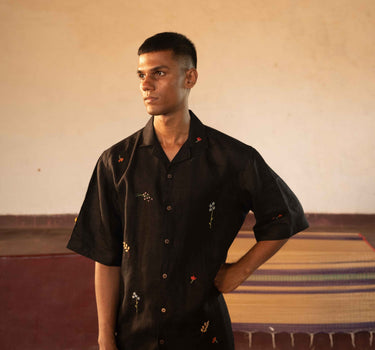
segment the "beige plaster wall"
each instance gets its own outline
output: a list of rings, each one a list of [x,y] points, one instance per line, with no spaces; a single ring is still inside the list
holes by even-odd
[[[148,1],[36,0],[0,0],[0,155],[1,161],[0,214],[40,214],[78,212],[96,159],[103,150],[143,126],[148,119],[138,92],[138,81],[135,73],[137,62],[136,49],[145,38],[159,31],[171,30],[184,33],[195,42],[198,50],[199,81],[191,95],[191,107],[205,123],[221,130],[257,148],[273,168],[281,175],[297,194],[308,212],[348,213],[375,213],[375,2],[371,0],[233,0]]]

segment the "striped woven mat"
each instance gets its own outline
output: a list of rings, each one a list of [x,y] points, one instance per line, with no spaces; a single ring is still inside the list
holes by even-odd
[[[260,332],[269,332],[274,333],[283,332],[294,333],[301,332],[313,334],[322,332],[327,333],[368,331],[375,332],[375,251],[359,233],[303,232],[295,236],[272,258],[252,275],[235,291],[225,295],[232,321],[233,331]],[[249,231],[241,231],[232,245],[228,255],[229,262],[238,260],[255,242],[254,235]]]

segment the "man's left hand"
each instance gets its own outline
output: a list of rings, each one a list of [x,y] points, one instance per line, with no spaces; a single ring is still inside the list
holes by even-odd
[[[217,289],[222,293],[228,293],[234,290],[247,279],[248,276],[239,265],[238,263],[234,263],[230,264],[226,263],[221,266],[215,278],[214,283]]]

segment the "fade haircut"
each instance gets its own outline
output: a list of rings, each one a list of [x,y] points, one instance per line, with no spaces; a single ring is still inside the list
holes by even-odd
[[[162,32],[164,33],[159,33],[145,40],[138,50],[138,55],[140,55],[152,52],[171,50],[175,55],[180,57],[189,58],[195,69],[197,66],[197,56],[195,47],[193,43],[185,36],[181,34],[173,32]]]

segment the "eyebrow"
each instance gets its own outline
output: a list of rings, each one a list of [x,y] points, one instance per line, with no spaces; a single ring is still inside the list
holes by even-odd
[[[154,72],[161,69],[169,69],[169,67],[165,65],[159,65],[161,66],[157,66],[150,69],[150,71],[154,71]],[[140,69],[139,70],[138,68],[137,73],[141,73],[144,71]]]

